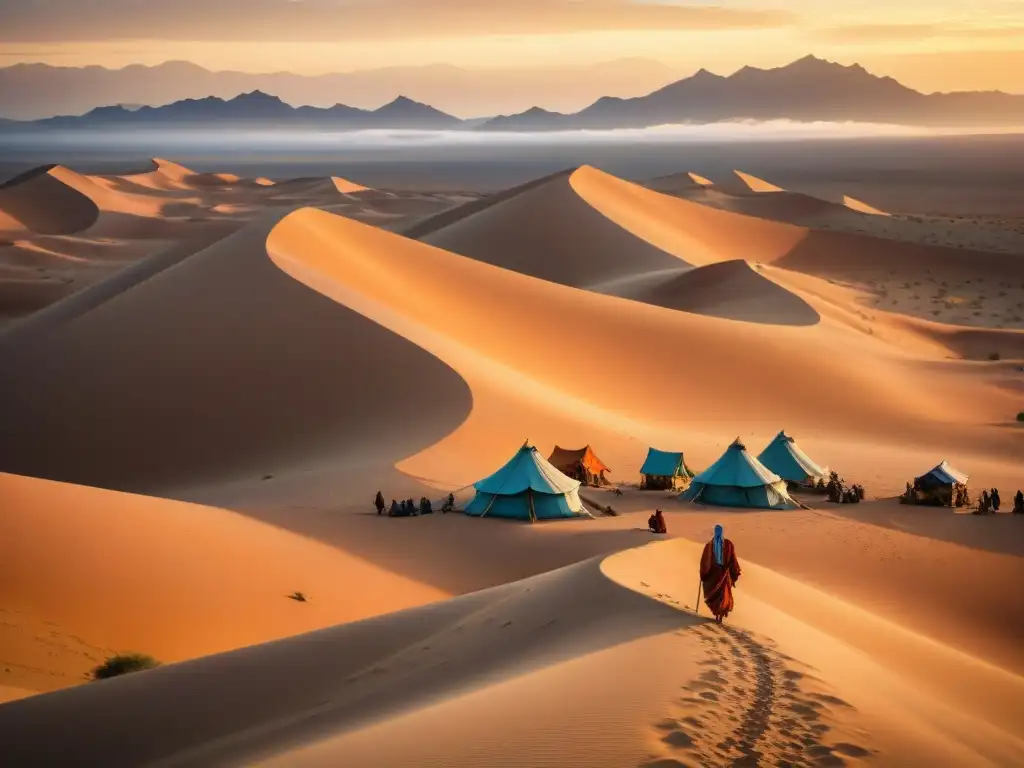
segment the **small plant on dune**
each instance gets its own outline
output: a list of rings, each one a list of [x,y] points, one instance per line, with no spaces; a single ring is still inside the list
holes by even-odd
[[[988,356],[989,361],[998,361],[1002,358],[999,352],[991,352]]]
[[[1020,422],[1024,423],[1024,411],[1017,413],[1016,419],[1019,423]]]
[[[298,602],[308,602],[308,597],[302,592],[297,591],[287,596],[290,599],[294,600]]]
[[[137,653],[125,653],[108,657],[103,663],[92,670],[91,674],[92,680],[101,680],[153,668],[159,666],[160,662],[148,655]]]

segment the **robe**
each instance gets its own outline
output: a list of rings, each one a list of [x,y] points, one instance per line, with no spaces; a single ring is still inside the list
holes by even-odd
[[[705,546],[701,559],[700,576],[703,588],[705,602],[714,616],[726,616],[733,610],[734,604],[732,593],[732,587],[742,573],[735,552],[735,548],[731,540],[724,538],[722,552],[723,565],[718,565],[714,560],[713,541],[709,541]]]

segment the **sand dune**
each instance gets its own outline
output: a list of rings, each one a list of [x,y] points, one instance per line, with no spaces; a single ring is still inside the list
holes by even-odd
[[[803,299],[761,275],[742,259],[711,264],[687,271],[672,279],[662,282],[647,290],[641,290],[627,298],[694,313],[749,322],[804,326],[816,324],[821,319],[817,311]]]
[[[17,381],[6,380],[1,387],[29,409],[16,432],[0,446],[5,470],[123,489],[150,489],[171,481],[217,479],[244,473],[265,474],[287,457],[296,460],[329,449],[361,451],[360,436],[374,430],[375,448],[398,460],[405,445],[427,444],[458,423],[469,408],[468,394],[458,377],[427,355],[365,319],[314,294],[276,268],[266,257],[264,241],[280,216],[272,216],[107,299],[78,318],[32,340],[25,336],[4,360],[25,367]],[[38,409],[50,397],[64,399],[61,375],[45,371],[52,364],[85,377],[62,409],[69,421],[64,427]],[[390,402],[386,419],[365,404],[378,396]],[[416,380],[395,377],[388,371],[410,366],[419,373]],[[61,442],[47,468],[38,463],[53,440]],[[100,443],[87,448],[73,434],[94,434]],[[162,391],[163,407],[149,408],[150,391]],[[429,406],[436,423],[414,418]],[[319,371],[316,377],[292,375],[308,366]],[[365,375],[352,377],[353,368],[365,370]],[[138,445],[149,445],[152,450],[140,454]]]
[[[45,691],[77,683],[108,654],[120,651],[145,652],[167,663],[213,653],[447,597],[444,592],[398,577],[334,549],[223,510],[15,476],[0,474],[0,551],[0,598],[4,616],[0,644],[4,648],[2,685]],[[303,604],[286,597],[299,590],[310,596]]]
[[[847,207],[853,210],[870,215],[881,216],[890,216],[890,214],[861,201],[844,194],[843,199],[843,204]]]
[[[650,180],[645,186],[656,191],[668,194],[679,194],[683,192],[691,192],[699,190],[705,190],[714,186],[714,182],[706,178],[690,172],[660,176]]]
[[[440,221],[425,223],[403,233],[432,245],[508,269],[574,287],[597,286],[614,279],[646,272],[656,272],[683,266],[675,257],[644,241],[637,239],[598,213],[580,197],[576,182],[592,169],[562,172],[518,188],[511,194],[495,196],[479,203],[470,203],[442,216]]]
[[[71,175],[59,165],[40,168],[12,179],[0,188],[0,211],[4,218],[0,220],[7,229],[2,233],[5,237],[18,236],[33,232],[43,234],[68,234],[85,230],[97,222],[100,210],[96,202],[74,186],[63,181]]]
[[[369,188],[351,181],[337,177],[332,177],[331,180],[339,193],[346,194],[352,194],[376,191]]]
[[[752,192],[759,193],[776,193],[785,192],[784,189],[771,183],[752,175],[737,170],[733,172]]]
[[[921,245],[844,232],[818,230],[716,209],[690,201],[657,193],[597,171],[578,174],[574,188],[599,212],[638,237],[697,266],[742,256],[746,261],[767,263],[819,277],[847,278],[859,275],[870,278],[916,278],[954,279],[984,274],[987,279],[1014,280],[1019,274],[1019,260],[1015,255]],[[782,193],[764,194],[768,199]]]

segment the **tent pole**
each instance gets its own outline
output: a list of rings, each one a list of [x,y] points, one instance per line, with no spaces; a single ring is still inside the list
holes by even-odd
[[[527,492],[529,504],[530,522],[532,523],[536,522],[536,517],[534,504],[533,499],[533,492],[531,488]]]
[[[483,518],[487,514],[497,498],[497,494],[492,494],[492,498],[483,512],[481,513],[480,518]]]

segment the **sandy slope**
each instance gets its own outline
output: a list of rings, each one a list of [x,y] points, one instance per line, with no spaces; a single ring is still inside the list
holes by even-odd
[[[111,765],[179,765],[244,764],[293,765],[355,764],[373,766],[486,762],[499,765],[572,765],[724,764],[756,753],[764,759],[811,762],[830,756],[888,764],[954,759],[958,765],[1001,765],[1021,760],[1020,715],[1011,705],[1024,691],[1024,681],[914,635],[815,590],[747,562],[736,620],[724,629],[698,622],[687,610],[699,545],[677,540],[629,551],[418,609],[12,704],[0,711],[0,728],[8,757],[18,762],[54,760],[72,749],[79,759]],[[55,726],[63,733],[59,743],[36,735]],[[188,696],[198,678],[205,680],[203,697]],[[630,670],[630,675],[606,675],[608,669]]]
[[[169,663],[443,598],[447,593],[391,574],[363,560],[224,510],[4,474],[0,479],[0,603],[4,619],[0,631],[4,665],[0,685],[44,691],[75,684],[110,652],[142,651]],[[301,604],[285,596],[302,590],[311,600]]]

